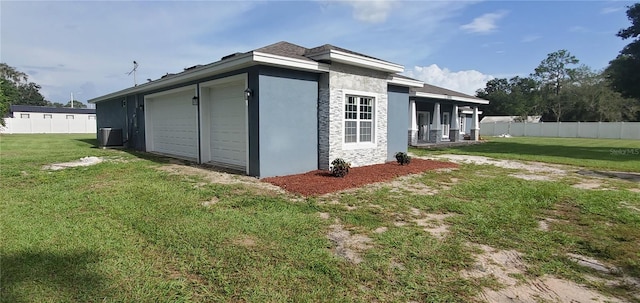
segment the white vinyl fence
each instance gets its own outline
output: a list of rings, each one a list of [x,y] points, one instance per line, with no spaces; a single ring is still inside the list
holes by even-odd
[[[636,139],[640,140],[640,122],[554,122],[534,123],[512,122],[490,122],[480,124],[480,134],[483,136],[498,136],[504,134],[508,134],[512,136],[529,137],[552,137],[597,138],[620,139]]]
[[[28,119],[20,118],[6,118],[4,119],[6,126],[4,127],[0,126],[0,133],[11,134],[24,134],[47,133],[97,133],[96,119],[45,119],[32,117]]]

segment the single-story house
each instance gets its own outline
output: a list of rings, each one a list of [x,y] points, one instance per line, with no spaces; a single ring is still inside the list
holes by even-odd
[[[438,143],[446,141],[453,142],[459,141],[466,137],[472,140],[479,140],[479,130],[478,115],[482,113],[478,109],[478,105],[487,105],[489,101],[447,89],[427,84],[425,84],[421,87],[410,89],[410,114],[411,120],[409,133],[410,145],[419,145],[425,143]]]
[[[0,128],[0,132],[5,133],[96,133],[96,109],[66,108],[20,105],[11,105],[6,117],[4,117],[5,126]]]
[[[395,152],[407,152],[407,130],[411,114],[409,104],[410,97],[416,103],[449,105],[459,102],[477,107],[478,102],[435,97],[419,93],[425,83],[397,74],[404,71],[403,66],[331,45],[307,48],[286,42],[280,42],[248,52],[231,54],[212,64],[194,66],[176,74],[169,74],[159,79],[89,100],[96,104],[98,128],[122,128],[124,145],[130,148],[234,169],[256,177],[265,177],[301,173],[318,169],[329,169],[332,159],[342,158],[356,166],[369,165],[394,160]]]

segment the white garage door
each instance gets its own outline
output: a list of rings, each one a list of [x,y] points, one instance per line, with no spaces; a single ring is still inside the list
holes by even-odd
[[[146,109],[147,125],[147,150],[160,153],[171,155],[182,158],[194,159],[198,158],[197,106],[192,105],[192,98],[195,92],[191,90],[153,97],[147,99]]]
[[[244,92],[245,86],[244,81],[239,81],[217,86],[211,87],[211,117],[211,127],[210,131],[211,137],[211,162],[218,165],[226,166],[244,171],[246,170],[247,160],[247,128],[246,105],[244,97]]]

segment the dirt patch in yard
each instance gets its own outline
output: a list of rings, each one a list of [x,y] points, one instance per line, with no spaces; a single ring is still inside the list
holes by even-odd
[[[528,302],[532,303],[543,302],[623,302],[616,298],[605,296],[586,286],[547,275],[530,280],[525,278],[526,266],[520,254],[514,250],[498,250],[486,245],[474,245],[481,249],[482,253],[477,256],[475,265],[461,274],[465,277],[471,278],[494,277],[503,287],[499,289],[484,289],[481,298],[489,302]]]
[[[441,155],[436,155],[429,157],[423,157],[427,159],[437,159],[439,160],[446,159],[456,163],[466,164],[487,165],[492,165],[508,169],[515,169],[530,172],[528,173],[539,174],[543,173],[555,175],[565,175],[567,172],[563,166],[544,163],[496,159],[480,156],[464,155],[445,154]]]
[[[358,264],[363,261],[359,253],[371,247],[372,239],[364,235],[358,235],[360,234],[353,235],[340,224],[335,224],[330,226],[331,230],[327,236],[334,244],[334,254],[354,264]]]
[[[103,162],[103,158],[92,156],[84,157],[78,160],[69,162],[60,163],[56,163],[49,165],[45,165],[42,169],[49,170],[60,170],[73,167],[82,167],[94,165]]]
[[[367,184],[388,181],[400,176],[420,173],[425,171],[443,168],[457,168],[457,164],[439,161],[417,159],[413,159],[409,165],[400,165],[395,162],[359,167],[351,168],[348,175],[343,178],[334,177],[327,171],[317,170],[302,174],[278,177],[265,178],[264,181],[282,188],[290,192],[297,193],[306,196],[315,196],[352,188],[360,187]]]
[[[265,193],[269,192],[274,193],[284,193],[281,189],[267,183],[259,182],[256,178],[248,176],[235,174],[223,171],[217,171],[209,167],[191,166],[176,161],[175,163],[162,166],[157,169],[173,174],[181,174],[193,176],[199,176],[211,183],[216,184],[234,185],[235,184],[245,185],[257,192],[261,193]],[[195,188],[206,185],[206,183],[198,183],[194,185]]]

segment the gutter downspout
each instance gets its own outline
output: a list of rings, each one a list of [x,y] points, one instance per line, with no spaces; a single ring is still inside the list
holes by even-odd
[[[200,83],[196,83],[196,87],[197,107],[197,136],[198,140],[197,144],[198,148],[198,164],[202,164],[201,149],[201,119],[200,115],[201,111],[200,88]]]

